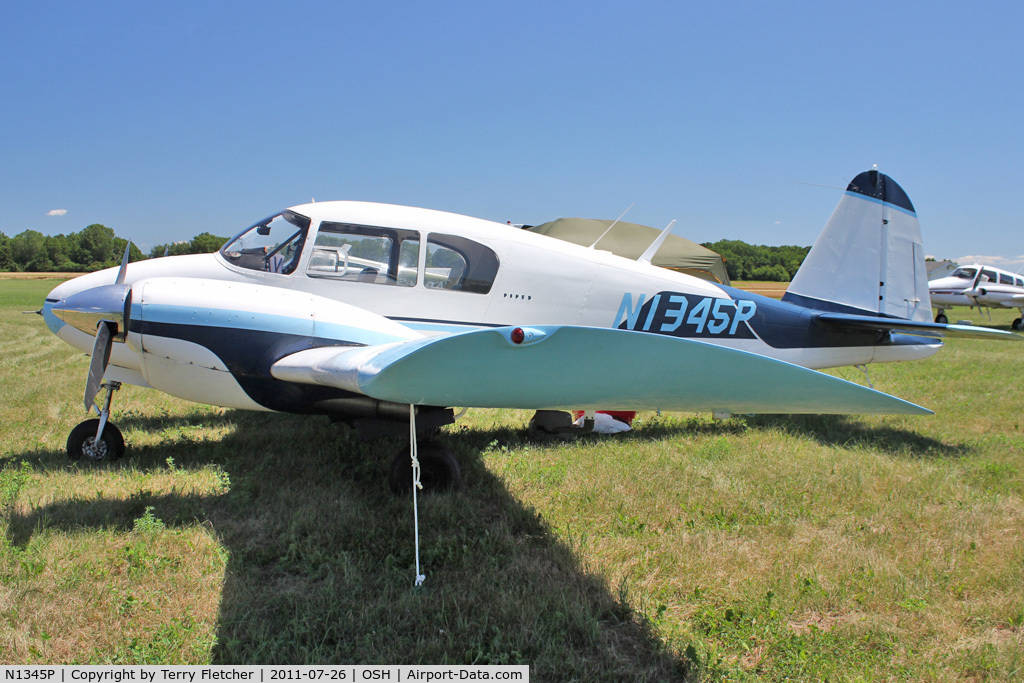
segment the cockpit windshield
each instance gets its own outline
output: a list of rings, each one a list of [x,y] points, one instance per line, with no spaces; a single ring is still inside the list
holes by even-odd
[[[951,277],[968,280],[973,280],[977,273],[977,269],[969,267],[959,267],[951,273]]]
[[[310,219],[292,211],[286,210],[251,226],[229,241],[220,251],[223,258],[233,265],[249,269],[284,274],[290,274],[295,270],[302,252],[302,248],[310,225]]]

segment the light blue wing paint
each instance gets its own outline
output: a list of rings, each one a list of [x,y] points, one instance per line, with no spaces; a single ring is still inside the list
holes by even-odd
[[[604,328],[544,326],[529,329],[526,342],[520,345],[510,342],[511,327],[350,350],[314,349],[289,356],[276,363],[272,372],[278,379],[335,386],[387,401],[431,405],[507,408],[656,409],[683,411],[726,411],[736,413],[797,413],[820,414],[869,413],[932,414],[927,409],[865,387],[775,359],[698,341]]]

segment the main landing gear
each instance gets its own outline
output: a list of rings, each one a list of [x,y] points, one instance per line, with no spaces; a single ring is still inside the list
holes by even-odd
[[[121,382],[109,381],[101,384],[99,388],[106,391],[100,409],[98,401],[92,406],[99,414],[99,419],[89,419],[76,426],[69,435],[66,446],[69,459],[76,461],[108,461],[120,459],[125,455],[125,442],[121,432],[109,418],[113,393],[121,388]],[[460,465],[451,451],[436,443],[423,438],[417,440],[417,453],[421,490],[428,493],[456,491],[462,486],[462,475]],[[396,494],[409,493],[413,485],[413,470],[408,449],[402,448],[395,456],[389,469],[388,480],[390,489]],[[438,419],[426,420],[424,433],[431,434]]]
[[[417,454],[420,470],[420,483],[424,493],[438,493],[458,490],[462,484],[462,475],[460,465],[452,452],[440,445],[429,441],[420,441],[417,445]],[[389,470],[388,481],[391,491],[396,494],[408,494],[413,488],[413,470],[410,464],[409,449],[404,447],[395,454]]]
[[[1011,326],[1013,330],[1018,331],[1024,330],[1024,321],[1022,321],[1022,318],[1017,318],[1012,322]]]
[[[100,415],[99,419],[86,420],[74,428],[68,438],[66,447],[69,458],[76,461],[84,459],[93,461],[114,460],[124,457],[125,445],[122,433],[114,424],[108,421],[113,392],[118,390],[121,386],[120,382],[110,381],[102,384],[100,388],[107,390],[102,409],[96,408]]]
[[[948,324],[948,319],[945,314],[943,309],[939,309],[937,314],[934,320],[934,322],[941,324]]]

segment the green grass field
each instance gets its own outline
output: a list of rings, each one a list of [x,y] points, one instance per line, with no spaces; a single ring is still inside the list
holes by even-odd
[[[932,417],[748,417],[713,423],[708,415],[644,413],[630,435],[550,442],[528,441],[525,411],[472,410],[440,437],[461,461],[467,486],[459,493],[421,499],[421,552],[427,583],[414,590],[412,504],[387,492],[386,470],[404,440],[363,444],[324,418],[247,413],[185,403],[148,390],[126,387],[115,396],[115,418],[130,448],[125,460],[96,466],[72,464],[62,452],[67,434],[84,416],[81,400],[88,359],[50,335],[35,311],[54,281],[0,281],[0,379],[3,398],[0,472],[0,663],[525,663],[536,680],[1020,680],[1024,674],[1024,406],[1019,386],[1024,344],[955,340],[929,361],[871,367],[874,387],[936,410]],[[1007,330],[1014,313],[994,313],[994,326]],[[848,367],[834,373],[859,383],[862,373]],[[957,311],[954,317],[983,322],[977,312]]]

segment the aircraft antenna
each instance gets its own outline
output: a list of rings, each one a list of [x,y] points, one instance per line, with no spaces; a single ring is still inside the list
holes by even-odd
[[[610,231],[626,214],[636,203],[631,203],[627,209],[614,221],[590,247],[593,250],[596,246]]]
[[[846,190],[846,187],[833,186],[829,185],[813,183],[801,181],[796,181],[792,181],[797,184],[802,184],[810,186],[832,189]]]
[[[654,256],[667,238],[670,233],[672,228],[677,221],[674,218],[663,231],[659,234],[648,248],[640,257],[637,261],[651,263]]]

